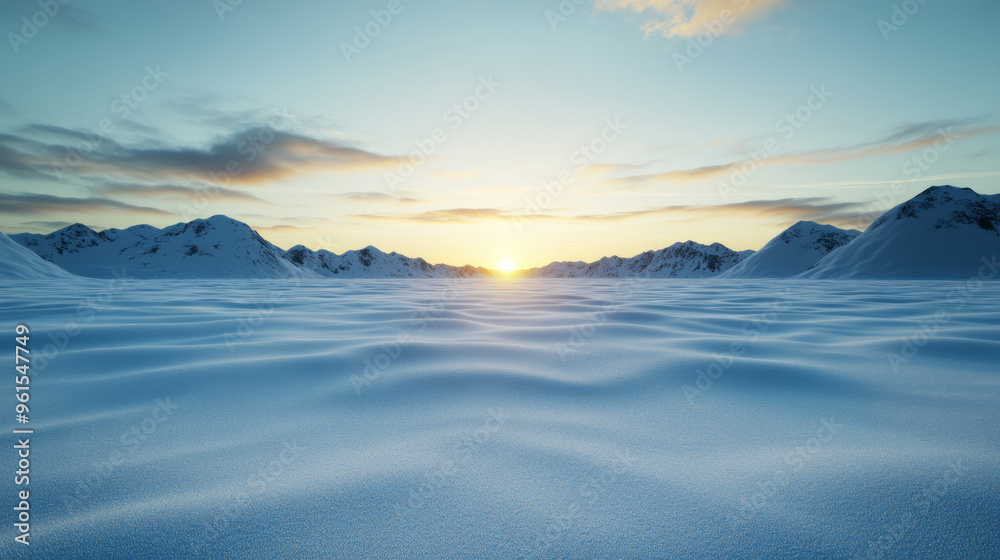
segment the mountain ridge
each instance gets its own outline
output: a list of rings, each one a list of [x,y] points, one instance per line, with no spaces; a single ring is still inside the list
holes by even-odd
[[[820,224],[809,221],[800,221],[779,234],[758,251],[729,270],[719,275],[721,279],[786,278],[805,272],[817,263],[821,258],[858,237],[862,232],[855,230],[844,230],[831,225]]]
[[[645,252],[630,258],[606,257],[592,263],[555,263],[508,274],[483,267],[432,264],[422,258],[413,258],[394,252],[386,253],[371,245],[339,255],[326,250],[313,250],[299,244],[285,251],[268,242],[248,225],[223,215],[180,223],[160,229],[143,224],[127,228],[96,231],[83,224],[76,223],[48,234],[12,234],[10,238],[45,259],[79,276],[108,277],[112,271],[124,267],[137,277],[214,278],[236,277],[247,278],[297,277],[302,278],[458,278],[504,276],[547,277],[623,277],[645,275],[652,277],[703,278],[713,276],[733,266],[753,251],[736,252],[719,243],[704,245],[692,241],[680,242],[663,249]]]
[[[86,277],[110,277],[123,267],[138,278],[461,278],[505,276],[536,278],[617,278],[621,277],[755,279],[761,278],[955,278],[974,273],[980,261],[1000,253],[1000,195],[980,195],[972,189],[947,186],[933,186],[881,215],[863,233],[801,220],[768,242],[760,251],[734,251],[719,243],[704,245],[693,241],[679,242],[659,250],[646,251],[628,258],[609,256],[590,263],[558,261],[539,267],[506,273],[482,267],[437,264],[395,253],[386,253],[373,246],[338,254],[297,245],[286,251],[270,243],[248,225],[224,215],[178,223],[161,229],[142,224],[122,229],[111,228],[98,232],[78,222],[48,234],[12,234],[8,239],[68,273]],[[7,251],[5,259],[26,260],[26,254]]]
[[[890,209],[877,219],[857,238],[825,256],[810,269],[796,277],[821,279],[834,278],[926,278],[930,279],[969,278],[982,273],[983,261],[993,262],[1000,251],[1000,195],[983,196],[970,189],[946,185],[930,187],[909,200]]]

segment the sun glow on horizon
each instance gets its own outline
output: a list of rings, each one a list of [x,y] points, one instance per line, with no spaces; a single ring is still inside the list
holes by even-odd
[[[516,266],[512,259],[504,259],[499,262],[497,269],[502,272],[508,273],[514,271],[516,268]]]

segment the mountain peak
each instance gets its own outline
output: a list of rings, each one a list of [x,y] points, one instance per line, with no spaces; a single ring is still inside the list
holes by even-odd
[[[930,186],[915,197],[916,198],[933,193],[955,193],[964,192],[979,195],[973,189],[969,188],[952,186],[953,185],[941,185],[937,186]]]
[[[992,198],[983,196],[968,188],[960,188],[946,185],[930,187],[906,202],[885,213],[868,228],[868,232],[884,226],[891,220],[918,220],[927,221],[929,226],[935,229],[959,227],[965,225],[976,225],[980,228],[1000,234],[997,228],[1000,223],[1000,205]]]
[[[720,278],[787,278],[804,272],[830,253],[854,240],[861,233],[853,230],[842,230],[833,226],[807,221],[800,221],[785,230],[767,243],[764,247],[721,275]]]
[[[48,235],[64,235],[75,236],[77,237],[83,234],[92,234],[96,235],[97,232],[89,227],[81,223],[75,223],[56,231]]]
[[[194,224],[205,224],[220,227],[243,228],[252,229],[250,226],[243,222],[236,220],[225,215],[220,214],[204,219],[196,219],[189,223]]]
[[[796,223],[788,229],[790,230],[803,229],[813,229],[820,228],[833,227],[813,222],[814,221],[801,220]]]
[[[911,199],[889,210],[879,218],[854,242],[822,259],[806,276],[813,278],[958,278],[974,276],[982,265],[982,260],[1000,252],[1000,205],[994,197],[982,196],[971,189],[946,186],[930,187]]]

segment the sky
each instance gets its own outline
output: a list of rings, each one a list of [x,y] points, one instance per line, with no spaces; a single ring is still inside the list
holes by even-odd
[[[280,248],[302,245],[338,253],[371,245],[440,264],[531,267],[557,260],[592,261],[611,254],[626,257],[685,241],[719,242],[735,250],[756,249],[800,219],[862,230],[883,212],[933,185],[950,184],[1000,194],[1000,5],[994,0],[507,0],[502,2],[369,0],[347,2],[238,0],[119,1],[115,0],[0,1],[0,232],[47,233],[78,221],[97,230],[145,223],[159,227],[222,214],[247,223]]]

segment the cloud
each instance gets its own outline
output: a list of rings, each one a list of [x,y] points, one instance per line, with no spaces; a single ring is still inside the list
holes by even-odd
[[[276,233],[296,233],[306,231],[316,231],[318,228],[310,227],[302,227],[290,225],[276,225],[274,226],[251,226],[251,228],[259,233],[261,232]]]
[[[489,208],[454,208],[428,211],[424,212],[407,214],[356,214],[349,217],[373,220],[407,221],[416,222],[441,223],[474,223],[493,220],[506,220],[513,219],[517,216],[516,212],[507,211]]]
[[[123,195],[190,198],[197,196],[204,191],[205,187],[194,187],[175,185],[140,185],[120,184],[104,187],[101,191],[107,194]],[[211,198],[223,200],[264,201],[260,198],[244,192],[215,186],[211,186]]]
[[[393,202],[397,198],[392,195],[383,192],[373,191],[367,191],[365,192],[352,192],[340,193],[335,195],[346,200],[365,202]]]
[[[364,191],[362,192],[353,192],[339,193],[334,196],[342,199],[357,202],[378,202],[402,206],[423,203],[431,203],[436,201],[429,199],[425,199],[403,196],[396,194],[390,194],[378,191]]]
[[[979,119],[952,119],[913,123],[898,127],[882,138],[871,142],[833,148],[792,153],[776,158],[777,163],[821,164],[841,162],[883,155],[893,155],[930,147],[947,142],[957,141],[964,138],[1000,133],[1000,126],[988,126],[972,127]]]
[[[791,220],[834,221],[845,223],[857,217],[856,213],[864,205],[853,202],[839,202],[823,197],[806,197],[802,198],[787,198],[775,200],[761,200],[719,205],[701,206],[679,205],[632,211],[578,216],[569,219],[581,221],[619,221],[656,216],[674,216],[686,218],[724,217],[759,217],[772,218],[786,221]]]
[[[397,158],[377,154],[332,140],[264,127],[253,127],[218,138],[203,146],[165,146],[152,142],[126,146],[107,138],[95,139],[85,132],[50,125],[36,124],[23,128],[24,135],[0,134],[0,170],[19,175],[51,178],[59,173],[137,180],[154,180],[171,179],[246,184],[259,184],[322,171],[337,172],[393,168],[399,163]]]
[[[804,197],[751,201],[719,205],[676,205],[629,211],[581,215],[565,215],[549,213],[537,214],[525,217],[520,211],[491,208],[453,208],[406,214],[358,214],[351,217],[374,220],[434,223],[454,223],[469,224],[487,221],[538,220],[569,222],[617,222],[661,216],[685,219],[748,217],[767,218],[785,222],[792,221],[809,220],[844,225],[857,223],[857,217],[864,204],[855,202],[841,202],[823,197]]]
[[[248,95],[234,94],[222,94],[211,92],[190,90],[158,102],[160,106],[175,115],[176,119],[195,125],[212,133],[224,133],[252,126],[271,126],[284,129],[292,128],[308,136],[325,138],[344,139],[350,136],[343,131],[343,126],[328,115],[308,116],[289,113],[286,107],[278,109]]]
[[[35,228],[45,228],[45,232],[51,232],[73,225],[69,222],[65,221],[28,221],[26,222],[22,222],[21,225],[28,226]],[[98,229],[92,227],[90,229]]]
[[[706,26],[718,24],[724,26],[720,33],[726,33],[754,19],[767,15],[790,1],[788,0],[595,0],[595,6],[599,9],[610,11],[629,11],[640,15],[644,20],[642,28],[647,35],[661,35],[669,37],[692,37],[706,32]]]
[[[773,155],[760,162],[761,166],[786,165],[828,165],[872,157],[895,155],[936,146],[970,137],[1000,133],[1000,126],[984,126],[972,127],[979,119],[953,119],[912,123],[898,127],[877,140],[849,145]],[[608,187],[613,190],[634,189],[649,183],[685,184],[706,181],[733,175],[752,159],[749,152],[741,159],[723,163],[657,173],[641,174],[609,179],[594,183],[596,188]]]
[[[95,197],[85,198],[72,198],[41,194],[14,194],[0,193],[0,213],[15,214],[70,212],[119,212],[124,210],[132,213],[170,216],[174,214],[159,209],[134,205],[106,198]]]
[[[54,177],[38,169],[39,163],[37,159],[14,146],[13,142],[5,144],[5,140],[10,139],[16,142],[18,139],[0,133],[0,169],[11,175],[20,177],[33,178],[49,179]]]
[[[650,174],[634,175],[602,181],[596,185],[607,185],[621,187],[635,187],[648,182],[664,182],[673,183],[680,182],[684,183],[697,182],[711,179],[717,176],[728,174],[737,170],[742,162],[728,163]]]

